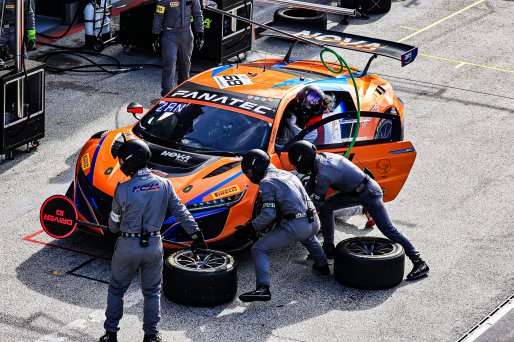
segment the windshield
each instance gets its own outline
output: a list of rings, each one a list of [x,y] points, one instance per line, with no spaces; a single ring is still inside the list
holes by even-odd
[[[202,150],[216,152],[245,153],[254,148],[266,149],[271,129],[271,123],[255,117],[205,104],[168,101],[161,101],[153,110],[143,117],[138,126],[151,140],[152,137],[164,143],[170,143],[179,147],[184,147],[188,150],[202,152]]]

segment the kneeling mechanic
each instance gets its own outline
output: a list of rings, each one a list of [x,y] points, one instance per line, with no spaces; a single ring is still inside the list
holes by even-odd
[[[282,248],[293,242],[301,242],[311,254],[314,260],[313,270],[323,276],[330,276],[330,271],[326,257],[318,240],[315,235],[319,230],[320,224],[312,202],[299,179],[291,173],[277,168],[270,164],[270,158],[266,152],[257,149],[249,151],[243,158],[241,166],[244,173],[253,184],[259,184],[260,197],[263,204],[261,213],[252,221],[235,228],[239,231],[245,231],[250,235],[262,230],[276,222],[276,226],[256,242],[252,249],[252,254],[256,275],[256,290],[242,294],[239,298],[242,302],[261,301],[267,301],[271,299],[270,287],[270,270],[268,253]]]
[[[375,221],[378,228],[387,238],[401,245],[404,249],[406,254],[413,263],[413,269],[407,276],[408,280],[418,279],[428,274],[429,268],[425,262],[421,259],[420,254],[410,241],[394,226],[383,203],[383,193],[378,183],[366,174],[350,161],[344,157],[333,153],[324,153],[316,154],[316,147],[311,143],[304,140],[294,143],[290,148],[288,156],[290,162],[300,173],[311,174],[312,181],[308,187],[308,192],[312,194],[313,202],[319,210],[322,231],[324,239],[323,248],[328,258],[333,258],[335,249],[334,242],[334,211],[348,206],[362,205]],[[330,187],[339,192],[325,199],[325,195]]]
[[[202,234],[193,218],[176,194],[171,183],[167,180],[150,173],[146,165],[152,155],[147,144],[138,138],[126,142],[120,147],[118,155],[121,171],[132,179],[118,185],[115,190],[109,221],[109,229],[114,233],[121,232],[121,236],[117,240],[111,264],[112,269],[108,292],[105,326],[106,333],[100,338],[100,342],[116,342],[119,323],[123,315],[123,296],[139,270],[144,301],[144,316],[143,320],[144,342],[160,342],[161,338],[157,328],[160,320],[160,297],[162,278],[163,256],[163,248],[160,236],[160,229],[167,212],[171,212],[178,220],[186,232],[190,234],[193,240],[191,247],[194,253],[198,248],[207,248]]]

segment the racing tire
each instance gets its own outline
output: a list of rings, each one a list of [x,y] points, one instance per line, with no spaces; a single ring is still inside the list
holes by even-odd
[[[274,14],[274,21],[281,23],[286,23],[324,29],[327,30],[327,17],[326,13],[321,12],[312,10],[297,8],[281,8],[276,10]]]
[[[189,306],[195,306],[208,307],[220,305],[231,301],[237,293],[238,281],[237,265],[235,259],[231,255],[221,252],[214,254],[199,255],[201,261],[195,261],[193,253],[189,250],[182,250],[172,254],[165,258],[163,272],[163,291],[165,296],[172,301],[181,304]]]
[[[389,12],[391,8],[392,0],[341,0],[340,6],[346,8],[357,9],[360,4],[362,9],[365,14],[380,14]]]
[[[372,290],[386,289],[398,285],[403,279],[405,263],[405,254],[402,246],[387,239],[374,237],[357,237],[344,240],[337,244],[334,259],[334,275],[337,281],[345,286],[359,289]]]

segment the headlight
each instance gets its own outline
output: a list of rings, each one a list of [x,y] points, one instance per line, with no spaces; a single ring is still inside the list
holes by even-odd
[[[185,207],[191,212],[203,211],[209,209],[221,208],[226,207],[230,207],[240,202],[247,190],[244,191],[237,194],[222,198],[199,203],[189,204]]]
[[[117,158],[119,149],[121,146],[126,140],[126,139],[123,133],[118,133],[114,139],[112,144],[111,147],[111,154],[115,160]]]

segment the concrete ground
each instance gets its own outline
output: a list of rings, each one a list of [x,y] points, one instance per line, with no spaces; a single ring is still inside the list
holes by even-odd
[[[406,138],[415,144],[418,154],[410,176],[398,198],[387,205],[394,222],[418,247],[431,267],[430,276],[424,280],[402,283],[396,288],[380,291],[361,291],[343,287],[334,280],[313,277],[302,246],[293,246],[272,256],[272,302],[244,304],[237,299],[226,305],[209,309],[184,307],[162,298],[162,332],[165,341],[456,341],[514,292],[514,243],[512,211],[514,207],[514,148],[514,83],[513,2],[506,0],[475,0],[432,1],[394,1],[390,13],[373,17],[367,21],[355,20],[347,27],[335,24],[335,30],[418,45],[420,54],[416,62],[402,69],[398,61],[380,58],[370,68],[389,81],[406,104]],[[0,183],[4,193],[0,198],[0,335],[3,340],[26,341],[95,341],[103,332],[103,321],[112,244],[81,234],[64,241],[55,241],[42,234],[38,218],[39,207],[47,196],[65,192],[73,176],[74,165],[81,146],[95,132],[131,124],[135,120],[123,110],[130,101],[139,101],[147,108],[159,94],[160,69],[151,69],[114,75],[46,75],[46,136],[37,150],[31,153],[17,152],[13,160],[0,165]],[[142,298],[136,281],[127,293],[125,315],[121,324],[120,341],[142,341]],[[339,222],[336,238],[340,240],[357,235],[380,235],[378,230],[363,230],[364,217],[353,217],[347,223]],[[254,276],[249,254],[238,257],[240,267],[239,292],[253,288]],[[255,44],[256,55],[281,54],[287,48],[284,43],[269,39]],[[112,46],[104,51],[129,63],[159,61],[146,55],[124,56],[121,46]],[[256,20],[261,21],[271,18],[275,6],[256,3]],[[363,67],[367,56],[344,52],[352,65]],[[59,42],[63,44],[82,44],[81,33]],[[317,52],[312,47],[297,50],[298,56],[311,57]]]

